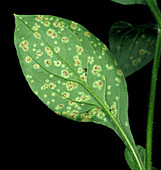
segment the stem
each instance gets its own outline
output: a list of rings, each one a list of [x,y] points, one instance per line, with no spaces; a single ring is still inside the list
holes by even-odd
[[[157,2],[154,1],[156,0],[147,0],[147,4],[149,7],[154,16],[159,27],[161,30],[161,12],[158,7]]]
[[[157,44],[154,61],[153,66],[152,76],[151,83],[150,93],[149,104],[148,117],[147,126],[147,130],[146,147],[146,170],[151,170],[152,168],[152,132],[153,126],[154,108],[155,100],[156,84],[158,72],[160,58],[161,52],[161,13],[157,5],[158,4],[155,4],[154,0],[147,0],[147,2],[157,22],[159,28],[158,33],[158,39]]]
[[[159,30],[159,35],[157,45],[156,52],[153,65],[152,79],[151,81],[150,98],[149,103],[148,118],[147,127],[147,131],[146,148],[146,168],[147,170],[151,170],[152,166],[152,135],[153,123],[154,109],[155,97],[156,85],[158,70],[159,66],[159,62],[161,53],[161,30]]]

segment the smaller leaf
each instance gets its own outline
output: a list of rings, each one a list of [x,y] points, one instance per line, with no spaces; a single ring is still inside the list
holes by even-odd
[[[125,158],[127,162],[127,163],[132,170],[137,170],[136,164],[135,164],[131,155],[128,149],[126,147],[124,154],[125,154]],[[145,158],[146,152],[144,148],[142,146],[138,145],[137,144],[137,149],[140,154],[141,158],[143,162],[144,164],[145,162]]]
[[[157,37],[157,30],[155,25],[149,24],[139,25],[134,28],[132,25],[123,21],[121,21],[114,23],[111,27],[109,33],[109,39],[110,49],[113,54],[115,57],[120,67],[124,73],[125,78],[126,77],[132,74],[136,71],[140,69],[152,60],[154,56]]]
[[[135,164],[131,155],[128,149],[126,148],[124,153],[126,161],[129,166],[132,170],[137,170],[136,164]],[[141,147],[143,146],[138,145],[136,146],[139,153],[142,161],[145,167],[146,163],[146,152],[145,148]],[[152,166],[152,170],[159,170],[157,168],[153,167]]]
[[[158,170],[158,168],[152,167],[152,170]]]
[[[111,0],[111,1],[125,5],[138,4],[144,4],[145,6],[146,2],[145,0]]]

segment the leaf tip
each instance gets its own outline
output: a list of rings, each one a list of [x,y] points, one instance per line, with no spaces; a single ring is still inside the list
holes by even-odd
[[[15,19],[18,19],[16,18],[20,17],[20,15],[13,13]]]
[[[17,17],[20,15],[18,15],[14,13],[13,13],[15,20],[16,23]]]
[[[13,14],[16,19],[17,14],[13,13]]]

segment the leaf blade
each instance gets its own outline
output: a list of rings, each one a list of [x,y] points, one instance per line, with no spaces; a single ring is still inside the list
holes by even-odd
[[[61,18],[48,15],[38,15],[28,16],[22,15],[20,16],[16,15],[15,44],[18,55],[24,75],[32,90],[40,99],[46,105],[57,114],[76,121],[85,122],[91,122],[98,123],[113,129],[124,142],[126,146],[130,148],[135,156],[135,160],[139,167],[142,167],[139,157],[135,151],[135,144],[130,129],[128,119],[128,103],[127,86],[122,71],[120,70],[116,61],[108,49],[102,42],[86,29],[78,23]]]
[[[28,58],[27,56],[26,58],[26,62],[30,62],[30,61],[27,60],[31,60],[30,58],[29,57],[33,57],[32,58],[32,59],[31,63],[33,60],[33,62],[37,62],[38,63],[38,69],[40,69],[39,67],[41,66],[41,68],[42,68],[49,73],[49,74],[53,74],[54,75],[52,76],[57,76],[58,78],[62,78],[67,79],[63,77],[62,77],[57,73],[53,73],[53,70],[49,69],[50,61],[51,63],[50,58],[48,61],[44,60],[45,64],[46,68],[45,68],[43,63],[40,59],[40,62],[36,61],[40,58],[37,57],[38,59],[33,58],[34,54],[31,52],[33,51],[35,52],[34,48],[30,52],[31,54],[28,53],[29,56]],[[62,53],[61,56],[64,56],[61,58],[60,56],[56,54],[56,55],[61,61],[62,62],[64,63],[66,67],[70,68],[70,70],[68,70],[73,72],[71,73],[70,71],[69,74],[73,76],[70,76],[70,80],[77,82],[82,82],[79,84],[82,84],[83,83],[78,76],[71,68],[72,67],[67,64],[67,63],[62,60],[64,59],[62,59],[65,55],[66,54]],[[99,70],[99,68],[97,68],[97,66],[94,68],[93,68],[92,61],[93,58],[91,58],[91,64],[88,65],[92,65],[92,67],[90,69],[95,69],[92,74],[98,74]],[[36,33],[36,38],[37,38],[39,42],[40,40],[39,36],[40,36],[38,32],[31,31],[31,29],[29,30],[33,33],[35,37],[35,33]],[[25,50],[27,51],[28,49],[25,49],[24,45],[25,44],[21,43],[21,48],[23,48],[23,53]],[[28,28],[27,24],[25,26],[25,22],[27,23],[27,21],[21,21],[24,26],[23,29],[26,27]],[[49,52],[53,53],[53,49],[51,52],[50,49],[52,47],[48,46],[49,50]],[[38,50],[37,53],[40,53],[39,55],[41,56],[41,53],[42,53],[44,53],[40,51],[42,50]],[[80,46],[80,49],[78,48],[76,49],[80,50],[82,50]],[[78,59],[76,59],[77,63],[75,64],[78,64]],[[42,44],[46,41],[42,41],[41,44]],[[100,74],[97,76],[100,77],[101,80]],[[65,48],[64,46],[63,50],[63,52]],[[77,45],[78,47],[81,44]],[[95,51],[92,53],[96,53]],[[100,63],[99,61],[96,63]],[[30,38],[30,35],[26,35],[29,36]],[[26,30],[25,30],[26,32],[28,31]],[[23,42],[25,43],[26,42],[22,41]],[[36,70],[36,65],[35,68]],[[74,75],[71,74],[73,73]],[[99,83],[101,84],[100,81]],[[26,43],[28,43],[27,41]],[[32,45],[34,46],[34,44]],[[80,53],[79,51],[78,53]],[[91,88],[93,88],[92,86]],[[21,17],[22,19],[22,16]],[[41,35],[41,32],[40,33]],[[69,35],[69,32],[68,33]],[[93,38],[94,40],[94,37]],[[50,41],[49,42],[50,44]],[[27,45],[26,46],[27,48]],[[44,76],[45,78],[45,75]],[[103,100],[103,97],[102,98]]]
[[[113,24],[109,31],[109,37],[110,49],[116,58],[118,62],[120,67],[123,71],[125,76],[126,77],[132,74],[140,69],[148,63],[153,59],[153,55],[155,51],[155,47],[157,36],[156,26],[150,24],[142,25],[138,25],[137,27],[133,27],[131,24],[121,21],[120,21]]]

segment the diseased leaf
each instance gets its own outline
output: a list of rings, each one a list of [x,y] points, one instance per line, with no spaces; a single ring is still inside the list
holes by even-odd
[[[155,53],[155,49],[157,38],[157,30],[155,26],[151,24],[141,25],[140,25],[135,28],[130,24],[122,21],[121,21],[114,23],[110,29],[109,34],[109,39],[110,49],[113,55],[115,56],[120,68],[121,68],[125,76],[126,77],[132,74],[136,71],[140,69],[148,63],[153,59]]]
[[[15,33],[15,38],[14,40],[19,60],[25,77],[32,90],[40,99],[46,105],[57,114],[76,121],[85,122],[92,122],[104,125],[114,130],[121,138],[127,147],[133,148],[132,150],[134,155],[139,158],[139,157],[135,151],[135,144],[130,130],[128,118],[128,103],[127,86],[122,71],[120,70],[116,61],[108,49],[102,42],[86,29],[78,23],[54,16],[44,15],[20,15],[15,15],[16,24]],[[135,162],[140,166],[141,166],[141,162]]]
[[[111,1],[125,5],[138,4],[144,4],[145,5],[146,4],[146,0],[111,0]]]
[[[133,160],[132,156],[127,148],[126,148],[124,153],[126,161],[127,161],[127,163],[132,170],[138,170],[137,166],[136,165]],[[145,167],[146,165],[146,152],[145,148],[141,147],[143,146],[137,145],[137,149],[141,157],[142,161],[144,165]],[[157,168],[152,167],[152,170],[157,170]]]
[[[103,110],[102,103],[109,110],[111,115],[116,119],[119,117],[120,112],[127,113],[127,105],[128,101],[126,84],[121,70],[119,69],[115,60],[105,45],[100,40],[96,38],[87,30],[76,22],[71,21],[57,17],[49,16],[16,16],[15,44],[22,69],[27,81],[35,94],[52,110],[59,115],[78,121],[86,122],[93,121],[104,123],[108,123],[108,117],[102,112]],[[122,102],[123,106],[119,103],[123,100],[125,102]],[[127,118],[124,118],[124,125]]]

